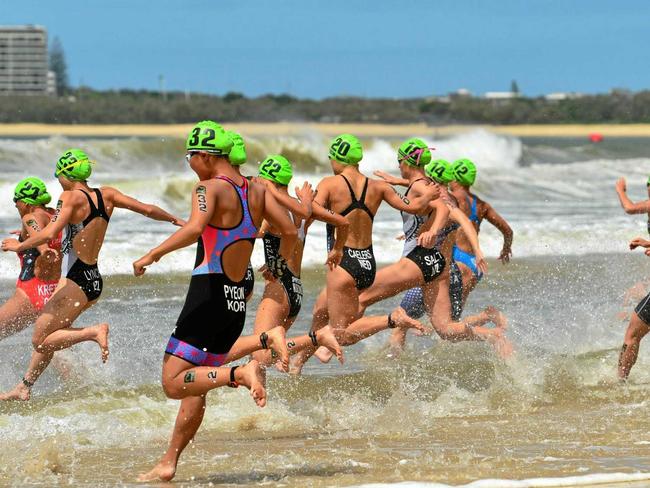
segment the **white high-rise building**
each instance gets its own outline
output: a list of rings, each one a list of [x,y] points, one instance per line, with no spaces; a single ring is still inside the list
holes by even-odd
[[[22,25],[20,26],[0,26],[0,95],[46,95],[52,93],[52,81],[48,79],[48,51],[47,32],[44,27],[32,25]]]

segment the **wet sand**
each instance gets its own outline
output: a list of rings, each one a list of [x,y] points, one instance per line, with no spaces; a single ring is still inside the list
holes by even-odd
[[[599,133],[606,137],[643,137],[650,136],[650,124],[602,124],[590,125],[586,124],[520,125],[499,126],[491,125],[467,125],[429,126],[422,124],[405,124],[401,125],[379,124],[339,124],[278,122],[280,123],[226,123],[229,128],[248,136],[299,135],[314,132],[329,136],[344,132],[349,132],[362,137],[402,137],[414,135],[429,135],[442,136],[456,134],[477,129],[482,129],[497,133],[521,137],[586,137],[592,133]],[[131,125],[55,125],[31,124],[0,124],[0,137],[38,137],[57,136],[90,137],[185,137],[192,126],[191,124],[157,125],[153,124]]]

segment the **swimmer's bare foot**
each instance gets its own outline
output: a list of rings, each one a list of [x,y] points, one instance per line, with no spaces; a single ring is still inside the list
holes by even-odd
[[[327,363],[331,360],[334,355],[329,349],[323,346],[321,346],[315,351],[314,356],[318,358],[321,362],[326,364]]]
[[[30,401],[31,392],[30,388],[21,382],[17,385],[11,390],[5,393],[0,394],[0,401]]]
[[[103,323],[93,327],[96,331],[96,334],[94,340],[100,346],[101,352],[102,362],[105,363],[107,362],[109,355],[109,346],[108,341],[109,327],[109,323]]]
[[[166,482],[172,480],[175,475],[176,468],[176,464],[172,462],[161,460],[152,470],[146,473],[140,474],[137,479],[138,482],[147,482],[157,480],[165,481]]]
[[[278,355],[278,360],[284,372],[288,371],[289,365],[289,354],[286,342],[286,330],[281,326],[277,326],[267,332],[268,339],[267,340],[268,348],[273,350]]]
[[[330,359],[334,354],[342,365],[344,362],[344,355],[339,343],[336,338],[331,327],[329,325],[319,329],[316,333],[316,337],[318,344],[322,347],[326,348],[330,354]]]
[[[248,388],[253,399],[259,407],[264,407],[266,404],[266,392],[263,383],[263,374],[259,362],[256,360],[251,360],[248,364],[242,367],[238,367],[235,371],[235,381],[239,384]]]
[[[306,351],[301,351],[292,356],[291,358],[289,370],[289,374],[296,376],[300,375],[303,367],[307,360],[308,359]]]
[[[402,307],[398,307],[391,312],[390,317],[395,326],[396,327],[402,329],[414,329],[422,334],[426,333],[427,329],[417,320],[413,319],[406,314],[405,310]]]

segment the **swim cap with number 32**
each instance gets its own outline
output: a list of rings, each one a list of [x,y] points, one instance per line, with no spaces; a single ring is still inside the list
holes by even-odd
[[[226,133],[222,126],[213,121],[207,120],[197,123],[188,136],[186,143],[186,151],[201,151],[216,155],[227,156],[230,152],[233,145],[233,141]]]
[[[329,158],[343,164],[356,165],[360,162],[363,157],[362,147],[360,141],[354,136],[350,134],[342,134],[332,140],[330,144],[329,153]]]

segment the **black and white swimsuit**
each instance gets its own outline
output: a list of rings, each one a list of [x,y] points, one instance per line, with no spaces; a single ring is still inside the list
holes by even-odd
[[[82,223],[76,224],[69,224],[65,227],[62,245],[62,252],[63,256],[62,271],[65,277],[78,285],[87,297],[88,303],[97,300],[101,294],[103,287],[103,280],[96,264],[91,265],[82,261],[78,255],[74,247],[74,240],[76,236],[96,218],[103,218],[108,224],[110,217],[106,211],[102,195],[100,189],[92,189],[97,197],[97,205],[95,205],[90,196],[86,191],[80,190],[86,197],[88,201],[90,209],[89,215]]]
[[[422,273],[425,283],[431,282],[443,272],[446,264],[444,257],[438,250],[439,245],[443,240],[438,239],[434,248],[427,248],[417,245],[417,239],[421,229],[428,219],[430,214],[425,216],[412,214],[407,212],[401,212],[403,223],[403,229],[405,236],[405,242],[402,256],[414,262],[418,267]],[[417,181],[416,179],[408,188],[404,196],[406,197],[412,186]]]

